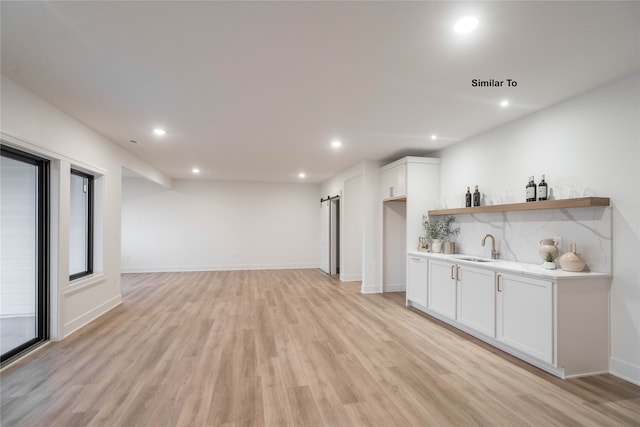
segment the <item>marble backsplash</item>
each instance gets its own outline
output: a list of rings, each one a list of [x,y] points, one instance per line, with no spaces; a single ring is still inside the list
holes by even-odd
[[[560,239],[559,247],[561,254],[567,251],[569,243],[576,243],[577,247],[576,251],[587,263],[585,270],[596,272],[611,273],[612,259],[612,207],[594,207],[592,208],[579,208],[540,210],[456,215],[455,226],[460,226],[460,233],[456,239],[456,252],[481,257],[491,257],[491,241],[487,238],[486,247],[481,247],[481,240],[485,234],[490,233],[495,237],[499,259],[536,264],[541,264],[543,260],[539,257],[538,248],[541,240],[547,238]]]

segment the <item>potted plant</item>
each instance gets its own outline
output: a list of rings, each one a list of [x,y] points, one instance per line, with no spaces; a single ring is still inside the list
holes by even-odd
[[[452,228],[452,225],[455,221],[455,217],[451,216],[430,220],[428,216],[423,216],[423,220],[422,224],[425,232],[426,237],[431,239],[432,252],[437,253],[441,252],[443,241],[451,242],[460,231],[460,227]],[[455,251],[451,251],[452,254]]]
[[[546,256],[545,257],[545,262],[543,262],[542,267],[549,270],[556,269],[556,265],[554,261],[554,254],[551,252],[547,252]]]

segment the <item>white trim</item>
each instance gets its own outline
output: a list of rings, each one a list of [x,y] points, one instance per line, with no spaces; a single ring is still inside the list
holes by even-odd
[[[9,134],[3,131],[0,131],[0,137],[11,146],[49,159],[50,160],[66,160],[75,168],[80,168],[92,174],[97,174],[103,176],[109,172],[102,168],[65,155],[59,152],[53,151],[29,140]]]
[[[406,291],[406,284],[404,283],[394,283],[390,284],[385,284],[384,287],[384,292],[402,292]]]
[[[441,162],[440,158],[426,157],[406,156],[390,163],[383,165],[380,169],[384,171],[385,170],[391,169],[396,166],[403,164],[409,163],[430,164],[434,164],[439,165]]]
[[[361,288],[361,293],[366,294],[378,294],[382,293],[382,291],[381,286],[377,285],[367,285],[363,284]]]
[[[353,274],[355,275],[341,275],[340,278],[341,281],[349,282],[354,281],[361,281],[362,279],[362,275],[358,274]]]
[[[640,386],[640,366],[636,366],[610,356],[609,363],[609,372],[610,374],[637,385]]]
[[[182,272],[205,271],[230,271],[253,270],[269,270],[292,269],[314,269],[319,268],[319,264],[285,264],[281,265],[277,264],[250,264],[246,265],[216,265],[194,266],[150,266],[128,267],[124,267],[120,270],[124,273],[144,273],[167,272]]]
[[[122,303],[122,297],[119,295],[103,303],[84,314],[68,322],[63,325],[63,339],[68,337],[90,323],[116,307]]]
[[[92,275],[80,278],[70,282],[68,286],[62,288],[61,293],[66,297],[72,295],[76,293],[90,288],[105,282],[105,278],[103,274],[92,274]]]

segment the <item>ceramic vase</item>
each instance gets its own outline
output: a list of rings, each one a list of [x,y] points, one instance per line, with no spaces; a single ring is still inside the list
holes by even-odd
[[[538,249],[540,257],[546,262],[547,254],[550,252],[555,260],[559,254],[559,251],[557,247],[557,243],[552,239],[543,239],[540,241],[540,245]]]
[[[443,243],[441,239],[432,239],[431,244],[431,249],[433,253],[441,253],[442,249],[442,243]]]
[[[583,270],[586,265],[585,261],[576,253],[576,243],[569,243],[569,251],[560,256],[559,261],[562,270],[572,272],[579,272]]]

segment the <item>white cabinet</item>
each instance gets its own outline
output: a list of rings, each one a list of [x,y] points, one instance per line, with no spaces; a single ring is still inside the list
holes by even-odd
[[[406,297],[407,305],[417,304],[423,307],[427,307],[427,292],[428,270],[428,262],[425,257],[421,257],[409,255],[407,258],[407,278]]]
[[[490,337],[495,337],[495,276],[493,271],[444,261],[430,259],[428,273],[428,303],[427,308],[469,327]]]
[[[495,277],[495,273],[491,270],[484,269],[467,266],[459,266],[457,269],[458,287],[457,310],[457,321],[462,324],[471,328],[489,337],[495,337],[495,299],[496,293],[495,288],[496,284]]]
[[[456,301],[457,291],[456,270],[457,266],[449,262],[438,261],[431,259],[428,266],[428,300],[427,308],[447,317],[456,320]]]
[[[562,378],[607,373],[609,361],[609,292],[611,277],[605,274],[595,273],[574,274],[559,272],[552,276],[523,272],[528,266],[519,263],[501,262],[481,264],[419,252],[408,252],[407,269],[412,285],[427,276],[427,306],[416,303],[417,308],[492,345]],[[421,298],[411,285],[407,290],[408,304]],[[428,260],[426,268],[418,261],[421,257]]]
[[[387,200],[401,198],[406,198],[406,164],[400,164],[389,168],[383,168],[381,176],[381,196],[382,200]]]
[[[417,249],[419,237],[425,235],[422,226],[422,217],[430,209],[436,207],[439,199],[439,166],[440,160],[435,158],[411,157],[402,158],[384,166],[380,170],[380,197],[382,229],[382,292],[399,291],[406,291],[407,277],[406,252]]]
[[[553,282],[549,280],[544,280],[512,274],[499,273],[497,277],[497,339],[515,349],[548,363],[553,363]]]

